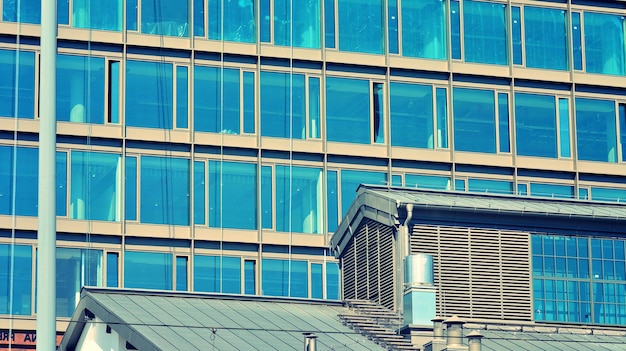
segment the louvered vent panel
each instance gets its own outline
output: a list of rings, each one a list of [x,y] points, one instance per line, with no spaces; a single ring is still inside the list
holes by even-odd
[[[390,309],[395,309],[395,287],[394,282],[398,279],[404,279],[401,277],[396,277],[395,274],[394,263],[396,259],[395,254],[394,238],[393,234],[395,229],[391,227],[378,224],[379,234],[379,247],[380,252],[379,256],[380,268],[380,304]]]
[[[355,238],[356,254],[356,272],[357,286],[356,295],[358,299],[369,299],[368,287],[367,252],[367,238],[369,230],[369,224],[365,222],[360,225]]]
[[[435,268],[435,283],[439,289],[437,300],[437,312],[445,317],[456,314],[462,317],[480,319],[532,320],[530,283],[529,242],[529,234],[524,232],[510,231],[486,228],[475,228],[419,225],[413,227],[411,239],[411,253],[424,253],[433,255]]]
[[[380,292],[379,279],[380,275],[379,248],[379,237],[380,231],[379,231],[375,222],[369,222],[368,239],[368,254],[367,258],[368,264],[368,271],[369,299],[373,301],[380,302]]]
[[[342,266],[343,288],[343,299],[356,299],[356,282],[355,275],[356,277],[355,264],[355,249],[353,243],[350,243],[347,247],[343,254],[341,261]]]

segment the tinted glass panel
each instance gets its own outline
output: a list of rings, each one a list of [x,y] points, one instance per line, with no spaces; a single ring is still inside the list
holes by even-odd
[[[388,45],[388,50],[390,54],[399,54],[398,31],[398,7],[397,0],[388,0],[387,18],[387,22],[388,38],[387,37]]]
[[[308,297],[308,270],[306,261],[293,261],[273,259],[263,259],[262,276],[263,295],[277,296]]]
[[[195,161],[194,164],[194,224],[205,224],[205,210],[206,188],[205,162],[201,162]]]
[[[194,24],[193,35],[203,37],[205,36],[205,21],[206,15],[204,7],[205,1],[203,0],[193,0],[193,22]]]
[[[137,161],[136,157],[128,157],[127,155],[126,160],[125,173],[125,220],[136,220],[137,198]]]
[[[521,21],[521,11],[520,7],[514,6],[511,8],[512,22],[512,35],[513,57],[513,63],[516,65],[523,65],[522,48],[522,44]]]
[[[530,192],[532,196],[537,196],[555,198],[574,198],[574,187],[572,186],[552,184],[530,183]]]
[[[188,281],[187,272],[187,265],[188,257],[176,257],[176,285],[175,290],[180,291],[186,291],[188,286],[187,281]]]
[[[324,0],[324,5],[325,43],[325,48],[335,48],[335,0]]]
[[[582,53],[581,24],[581,18],[580,13],[576,12],[572,12],[572,34],[573,46],[574,68],[576,70],[583,70],[582,57]]]
[[[146,62],[126,60],[126,112],[125,117],[127,126],[139,127],[171,129],[173,116],[173,88],[172,65],[168,63],[152,62]]]
[[[327,141],[334,141],[367,144],[371,143],[370,128],[371,124],[370,109],[370,86],[369,81],[365,80],[342,78],[328,77],[326,80],[326,125]]]
[[[390,85],[390,109],[391,113],[390,117],[391,129],[391,144],[395,146],[399,146],[425,148],[434,148],[433,103],[433,91],[432,86],[425,85],[398,83],[392,82]]]
[[[208,17],[209,39],[223,40],[237,42],[247,42],[252,43],[256,42],[256,30],[255,1],[248,0],[236,1],[212,0],[208,0]]]
[[[87,250],[64,248],[57,248],[56,253],[56,312],[57,316],[70,317],[73,313],[79,301],[80,296],[79,292],[83,286],[102,286],[102,251],[98,250]]]
[[[447,102],[447,92],[445,88],[436,88],[436,121],[437,125],[436,128],[437,148],[448,148],[448,125]]]
[[[320,129],[321,109],[320,86],[320,79],[316,77],[310,77],[308,81],[309,81],[309,138],[320,138]]]
[[[313,263],[311,266],[311,298],[318,299],[323,299],[323,279],[322,264],[317,264]]]
[[[123,7],[121,0],[72,0],[72,26],[79,28],[87,28],[101,30],[122,31]]]
[[[244,294],[256,294],[256,261],[246,260],[244,263],[244,277],[245,281],[244,283],[245,287]]]
[[[586,67],[586,72],[619,75],[624,75],[625,71],[624,62],[625,51],[624,32],[624,16],[589,12],[584,12],[584,31]]]
[[[257,184],[257,165],[249,163],[209,161],[209,226],[216,227],[246,229],[257,229],[257,198],[256,194]]]
[[[460,32],[461,25],[460,16],[460,6],[458,0],[450,0],[450,15],[451,37],[452,59],[461,59],[462,57]]]
[[[260,76],[261,92],[261,134],[264,136],[288,138],[302,139],[306,138],[306,125],[305,120],[306,116],[305,83],[304,75],[300,74],[292,74],[262,71]]]
[[[401,2],[402,25],[402,52],[403,56],[433,59],[438,59],[442,60],[447,58],[446,21],[446,2],[438,0],[422,0],[420,1],[405,1]],[[456,24],[453,19],[453,29]]]
[[[194,127],[195,131],[229,134],[240,134],[240,73],[238,69],[234,69],[214,67],[194,66]]]
[[[261,189],[262,223],[262,228],[273,228],[273,185],[272,168],[268,166],[262,166],[261,171]]]
[[[35,104],[34,99],[35,71],[35,54],[31,52],[7,50],[0,50],[0,77],[4,77],[0,81],[0,117],[11,117],[34,118],[34,108]]]
[[[340,290],[340,281],[339,268],[337,263],[332,263],[328,262],[330,263],[326,263],[326,299],[337,300],[341,297]]]
[[[188,128],[188,67],[178,66],[176,69],[176,128]]]
[[[569,121],[569,100],[564,98],[559,98],[559,126],[560,148],[560,157],[570,158],[570,145],[571,143]]]
[[[27,315],[31,315],[33,278],[32,246],[18,245],[0,244],[0,314]]]
[[[136,31],[137,29],[137,20],[138,14],[137,7],[137,1],[139,0],[126,0],[126,30],[131,31]]]
[[[141,206],[140,221],[143,223],[185,225],[189,225],[190,205],[190,160],[167,157],[141,156],[141,177],[140,181],[141,191]]]
[[[407,187],[428,189],[451,190],[450,181],[451,181],[450,177],[443,176],[425,175],[409,174],[405,174],[405,186]]]
[[[568,70],[568,64],[566,10],[525,6],[524,10],[526,67],[562,70]]]
[[[380,172],[357,171],[353,170],[341,170],[341,199],[342,209],[341,213],[343,217],[352,204],[353,201],[356,197],[356,191],[360,184],[385,185],[387,181],[386,173]]]
[[[361,52],[365,53],[384,54],[384,48],[383,40],[385,27],[384,24],[384,15],[383,0],[371,0],[367,1],[353,0],[338,0],[339,38],[339,50],[344,51]]]
[[[504,194],[513,194],[513,183],[508,181],[495,180],[481,179],[474,179],[470,178],[468,181],[468,191],[473,192],[491,193]]]
[[[508,94],[502,93],[498,93],[498,119],[499,141],[499,152],[510,152],[510,146],[509,123],[509,111]]]
[[[173,289],[172,278],[172,255],[167,253],[138,252],[132,251],[124,251],[124,288],[131,288],[168,290]]]
[[[557,158],[557,153],[556,112],[556,104],[554,96],[539,95],[522,93],[515,93],[515,99],[516,149],[518,155],[529,156],[548,157]]]
[[[274,42],[276,45],[309,48],[319,48],[321,35],[320,28],[321,22],[320,20],[321,0],[313,0],[298,2],[294,2],[297,6],[291,6],[292,0],[274,0]]]
[[[496,126],[494,91],[468,89],[464,88],[454,88],[453,93],[454,123],[454,149],[460,151],[470,151],[490,153],[496,153]]]
[[[328,222],[328,232],[334,232],[339,224],[338,217],[339,213],[338,195],[338,191],[337,172],[328,170],[327,173],[327,200]]]
[[[119,287],[119,281],[118,276],[119,278],[119,257],[118,253],[109,252],[106,256],[106,287]]]
[[[507,56],[506,15],[505,17],[506,5],[498,3],[492,3],[469,0],[463,1],[464,19],[464,32],[465,54],[465,61],[472,62],[505,65],[508,63]]]
[[[243,75],[244,79],[243,96],[243,103],[244,133],[255,133],[255,74],[252,72],[244,72]]]
[[[276,174],[276,230],[286,232],[311,233],[319,234],[323,232],[323,194],[322,169],[291,166],[276,166],[275,170]]]
[[[617,162],[616,135],[616,107],[614,101],[597,100],[578,98],[576,100],[576,123],[577,143],[578,159],[582,160],[612,162]]]
[[[41,1],[37,0],[22,0],[18,1],[12,0],[3,0],[2,9],[2,21],[39,24],[41,19]]]
[[[187,37],[189,30],[188,26],[189,10],[189,2],[150,0],[141,0],[141,32],[145,34],[150,34],[181,37]]]

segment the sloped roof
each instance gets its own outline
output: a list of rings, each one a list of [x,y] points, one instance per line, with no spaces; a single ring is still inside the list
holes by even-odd
[[[513,331],[479,330],[484,337],[482,340],[482,351],[515,351],[519,350],[536,351],[613,351],[624,350],[626,345],[626,337],[622,335],[608,335],[568,333],[557,333]]]
[[[94,316],[108,325],[139,350],[302,350],[304,343],[303,331],[316,334],[318,348],[325,350],[383,350],[383,348],[343,325],[337,315],[349,311],[338,302],[317,301],[297,299],[271,298],[241,296],[93,288],[83,288],[80,302],[58,350],[73,350],[86,324],[85,315]]]

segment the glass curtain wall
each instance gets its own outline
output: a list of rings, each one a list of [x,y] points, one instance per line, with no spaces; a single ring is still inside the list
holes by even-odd
[[[446,10],[446,2],[439,0],[422,0],[418,1],[401,1],[401,8],[402,32],[402,56],[442,60],[447,59],[447,33]]]

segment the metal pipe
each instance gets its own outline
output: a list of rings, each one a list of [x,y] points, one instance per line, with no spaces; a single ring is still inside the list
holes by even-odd
[[[304,351],[316,351],[316,342],[317,336],[312,333],[311,333],[306,332],[302,334],[305,336],[304,343]]]
[[[41,0],[40,89],[39,153],[38,188],[38,251],[37,280],[38,292],[36,297],[37,307],[37,340],[36,351],[51,351],[56,349],[56,180],[56,64],[57,42],[56,0]]]
[[[468,351],[480,351],[482,350],[481,341],[482,337],[483,339],[483,335],[479,332],[475,330],[471,332],[466,336],[468,340]]]
[[[465,321],[461,320],[458,316],[454,315],[443,322],[447,327],[447,347],[455,347],[462,346],[463,328],[463,324],[465,324]]]

